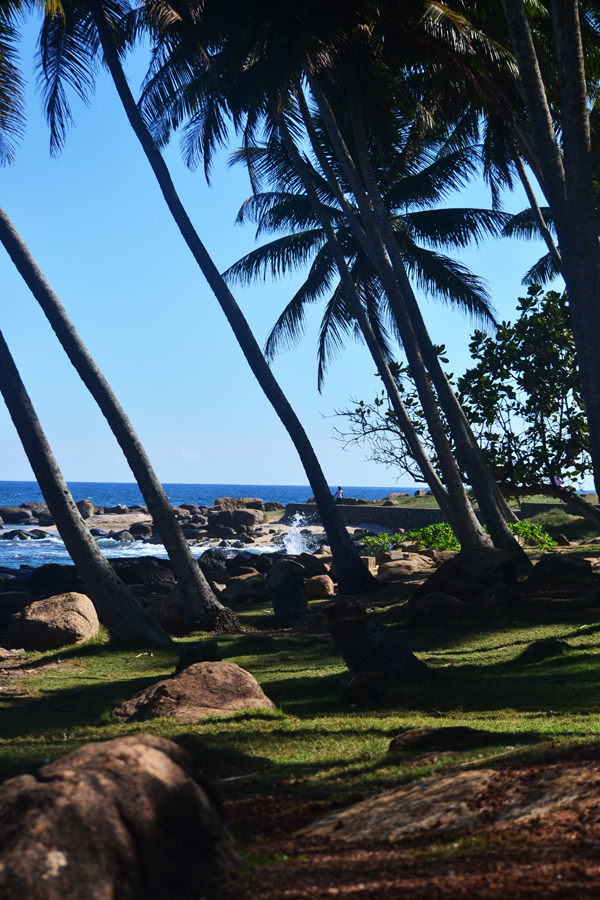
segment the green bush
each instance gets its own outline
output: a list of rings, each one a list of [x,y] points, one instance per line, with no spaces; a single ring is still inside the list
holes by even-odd
[[[360,544],[363,555],[372,556],[376,556],[397,548],[407,540],[406,535],[400,534],[384,533],[371,537],[365,537],[361,539]]]
[[[409,533],[408,538],[409,541],[418,545],[419,549],[428,548],[439,550],[452,550],[456,551],[460,550],[460,545],[448,523],[439,523],[422,527]]]
[[[509,523],[509,529],[515,535],[523,539],[527,546],[538,546],[543,550],[548,550],[558,545],[552,536],[540,525],[526,520],[513,523]]]

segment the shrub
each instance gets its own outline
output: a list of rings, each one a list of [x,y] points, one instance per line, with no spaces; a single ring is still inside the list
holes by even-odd
[[[460,550],[460,545],[448,523],[440,523],[426,526],[425,526],[409,533],[408,538],[409,541],[417,544],[420,550],[426,547],[439,550]]]

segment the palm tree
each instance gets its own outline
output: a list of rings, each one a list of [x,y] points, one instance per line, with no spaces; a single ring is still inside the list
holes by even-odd
[[[361,34],[372,31],[371,18],[367,27],[360,4],[347,7],[348,15],[332,15],[332,4],[314,8],[279,3],[277,9],[249,4],[223,10],[205,3],[200,11],[186,3],[155,1],[150,10],[159,29],[157,50],[143,102],[155,136],[164,143],[174,128],[185,122],[183,145],[187,160],[193,163],[203,158],[208,170],[212,151],[223,139],[223,120],[227,112],[244,133],[247,144],[259,124],[272,115],[273,107],[288,107],[299,82],[305,75],[326,127],[331,145],[360,210],[362,224],[356,234],[380,274],[417,381],[424,397],[428,390],[427,364],[463,462],[496,545],[521,552],[505,523],[512,516],[490,472],[473,434],[439,363],[423,322],[408,276],[391,240],[392,230],[380,200],[356,94],[338,103],[336,116],[320,82],[326,77],[329,92],[345,93],[350,81],[347,60],[364,69],[370,66],[355,52],[353,27]],[[386,111],[379,118],[374,133],[375,155],[392,147],[398,131],[398,97],[405,93],[398,71],[388,71],[376,60],[374,80],[378,80],[375,106]],[[408,7],[413,18],[407,48],[411,64],[426,67],[422,55],[416,64],[412,41],[423,20],[423,4],[402,4],[402,15]],[[352,227],[356,225],[339,184],[336,193]],[[351,129],[352,152],[341,133],[338,119]],[[439,4],[424,4],[438,11]]]
[[[173,218],[224,312],[252,370],[296,447],[311,486],[335,561],[340,587],[346,592],[367,590],[375,583],[362,561],[344,526],[315,453],[302,426],[274,377],[240,309],[195,230],[176,191],[165,163],[138,110],[121,65],[120,56],[129,41],[125,7],[114,5],[106,9],[99,0],[89,0],[82,6],[63,2],[58,13],[50,12],[45,21],[41,41],[41,65],[46,78],[45,103],[52,128],[54,147],[60,146],[70,114],[64,91],[64,80],[75,83],[80,93],[89,88],[91,75],[100,48],[130,123],[148,159]]]
[[[119,642],[130,644],[138,642],[161,647],[170,646],[171,639],[143,608],[134,596],[120,580],[88,531],[65,482],[3,336],[0,331],[0,389],[38,483],[66,547],[84,583],[86,592],[94,604],[101,622]]]
[[[132,425],[106,380],[96,365],[61,304],[5,212],[0,207],[0,240],[43,310],[68,357],[99,406],[125,455],[173,564],[173,568],[179,585],[183,611],[183,625],[188,629],[198,628],[209,631],[238,630],[240,626],[236,616],[216,599],[192,554],[162,486]]]
[[[378,309],[386,298],[377,272],[347,226],[346,219],[326,181],[296,149],[284,120],[279,122],[285,149],[273,139],[267,148],[247,147],[234,157],[246,162],[254,176],[255,195],[241,208],[238,221],[256,221],[257,235],[283,232],[283,236],[251,252],[227,271],[226,278],[246,281],[268,272],[281,273],[303,263],[313,254],[309,276],[279,318],[267,341],[267,354],[272,357],[280,347],[295,343],[302,333],[305,305],[331,293],[322,324],[319,348],[319,382],[321,386],[329,354],[336,351],[356,320],[376,363],[405,434],[407,416],[395,382],[383,357],[392,358]],[[412,162],[411,171],[395,178],[387,200],[403,211],[395,215],[395,230],[405,258],[421,283],[429,285],[439,295],[490,321],[489,302],[478,280],[461,266],[418,243],[425,240],[434,246],[462,246],[486,233],[496,234],[510,216],[488,210],[422,210],[461,182],[473,164],[473,150],[462,150],[423,165],[424,152]],[[425,455],[427,470],[421,468],[444,512],[450,506],[450,517],[464,547],[474,540],[480,546],[486,543],[469,504],[439,417],[435,441],[450,496],[440,498],[431,479],[431,465]],[[274,190],[259,193],[260,182],[265,182]],[[372,321],[366,324],[363,303]],[[341,279],[335,283],[336,265]],[[299,175],[303,190],[297,185]]]

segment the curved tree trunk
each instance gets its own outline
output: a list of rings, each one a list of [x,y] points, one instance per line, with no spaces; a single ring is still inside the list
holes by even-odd
[[[424,323],[390,228],[386,212],[370,164],[359,122],[353,122],[357,147],[364,176],[368,181],[364,186],[342,137],[326,97],[318,80],[308,67],[307,78],[336,153],[348,179],[360,210],[366,232],[358,232],[357,236],[379,273],[390,302],[425,413],[433,419],[439,418],[436,401],[428,396],[431,392],[426,366],[438,393],[438,400],[445,413],[459,452],[494,544],[519,555],[525,555],[507,527],[506,520],[513,517],[490,472],[463,413],[442,369]],[[355,119],[357,114],[356,105],[354,101],[351,105]]]
[[[96,365],[61,304],[5,212],[0,207],[0,240],[23,278],[38,301],[68,357],[99,406],[124,453],[167,551],[178,582],[183,611],[183,625],[188,629],[196,628],[209,631],[238,630],[240,626],[236,616],[216,599],[193,556],[161,484],[133,427],[106,380]]]
[[[395,381],[360,300],[345,260],[344,254],[327,213],[320,201],[309,172],[290,134],[283,116],[276,114],[281,135],[303,184],[314,211],[321,223],[332,251],[343,284],[364,337],[384,384],[401,428],[409,445],[410,449],[445,516],[463,546],[470,549],[489,546],[490,542],[481,527],[465,492],[459,472],[454,463],[445,434],[442,434],[442,451],[439,456],[449,490],[445,489],[432,467],[406,411]]]
[[[118,641],[128,644],[141,643],[164,647],[171,645],[171,639],[150,616],[118,577],[90,534],[75,504],[52,452],[3,336],[0,331],[0,389],[43,495],[67,549],[84,583],[86,592],[94,604],[100,621]]]
[[[194,228],[175,189],[167,167],[142,118],[132,95],[119,60],[111,32],[100,2],[93,0],[90,5],[103,50],[105,60],[129,121],[146,155],[170,211],[182,235],[226,316],[253,373],[288,433],[299,455],[311,487],[331,547],[341,591],[349,593],[372,589],[376,582],[362,561],[342,521],[313,448],[301,424],[271,371],[244,316]]]

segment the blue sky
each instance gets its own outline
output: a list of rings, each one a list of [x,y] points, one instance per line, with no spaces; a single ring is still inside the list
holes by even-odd
[[[107,73],[101,75],[90,108],[73,99],[75,123],[60,158],[50,158],[48,133],[34,89],[33,56],[36,28],[27,27],[23,45],[23,68],[28,79],[28,129],[13,165],[0,170],[0,202],[31,250],[133,422],[163,482],[297,484],[307,481],[292,444],[253,378],[222,313],[171,220],[142,152],[125,118]],[[5,253],[0,249],[1,308],[0,324],[63,472],[70,481],[131,481],[131,474],[110,430],[63,353],[43,315]],[[365,348],[352,342],[331,368],[322,395],[316,389],[316,339],[320,310],[315,307],[303,344],[275,360],[273,369],[312,440],[329,482],[367,486],[393,483],[394,473],[366,461],[363,449],[344,450],[331,436],[334,410],[345,406],[350,398],[371,399],[379,383]],[[175,182],[202,239],[222,270],[255,246],[253,229],[233,225],[237,210],[251,191],[242,168],[228,169],[226,152],[218,158],[209,188],[201,172],[191,173],[183,166],[176,141],[165,153]],[[544,252],[540,242],[492,241],[462,257],[488,284],[500,319],[513,317],[523,272]],[[472,323],[444,306],[423,298],[423,311],[434,341],[447,344],[451,370],[458,374],[466,369]],[[292,279],[234,290],[260,345],[294,289]],[[31,480],[33,475],[4,406],[0,407],[0,480]],[[473,184],[461,197],[462,205],[489,206],[489,193],[482,184]],[[144,70],[147,56],[140,50],[126,68],[136,95]],[[506,197],[505,208],[516,211],[527,205],[521,192]]]

